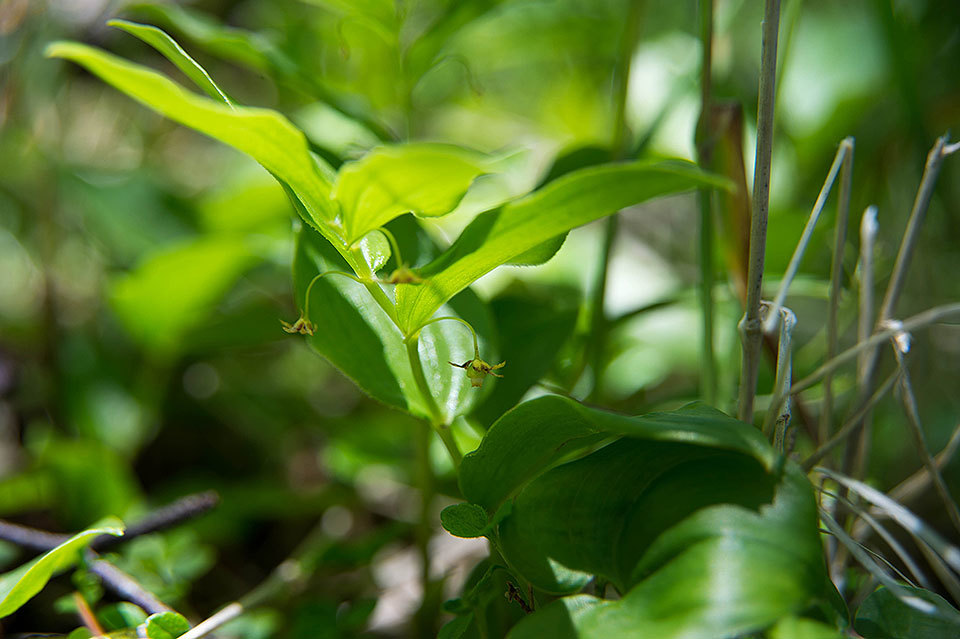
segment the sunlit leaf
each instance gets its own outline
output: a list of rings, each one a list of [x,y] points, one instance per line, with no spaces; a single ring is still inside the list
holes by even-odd
[[[326,223],[333,220],[336,213],[329,199],[331,184],[329,167],[322,166],[317,158],[309,153],[304,135],[282,115],[272,110],[252,107],[233,107],[187,91],[161,74],[124,60],[96,48],[73,42],[56,42],[46,49],[47,56],[70,60],[82,66],[119,90],[178,123],[195,129],[251,156],[295,192],[308,214],[307,221],[318,228],[326,228]]]
[[[190,624],[183,616],[176,612],[168,611],[151,615],[141,626],[142,633],[148,639],[175,639],[190,629]]]
[[[79,533],[39,558],[12,571],[0,576],[0,617],[9,616],[35,595],[40,592],[49,580],[57,573],[70,567],[76,562],[79,552],[101,535],[123,536],[123,527],[119,521],[113,520]]]
[[[423,217],[446,215],[454,209],[475,178],[486,171],[484,157],[454,146],[433,144],[409,144],[405,145],[377,147],[359,160],[347,163],[340,169],[332,195],[340,204],[343,215],[347,241],[351,243],[402,214],[410,212]]]
[[[229,98],[213,80],[205,69],[198,63],[172,38],[162,30],[154,26],[137,23],[125,20],[115,19],[107,22],[108,26],[119,28],[137,37],[156,49],[175,65],[192,81],[212,98],[223,102],[228,105],[233,104]]]
[[[420,326],[449,298],[489,271],[574,228],[616,212],[621,209],[657,197],[687,190],[700,186],[726,186],[724,180],[703,172],[691,164],[678,161],[664,162],[639,162],[587,168],[569,173],[528,196],[478,217],[446,252],[422,270],[428,282],[417,286],[401,285],[397,290],[398,310],[401,326],[409,330]]]

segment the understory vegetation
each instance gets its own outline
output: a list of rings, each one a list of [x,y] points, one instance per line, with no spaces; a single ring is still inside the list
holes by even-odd
[[[136,3],[101,0],[0,0],[0,582],[0,637],[283,638],[409,637],[474,638],[930,639],[960,636],[960,463],[960,250],[960,146],[947,131],[960,117],[960,4],[944,1],[690,0],[210,0]]]

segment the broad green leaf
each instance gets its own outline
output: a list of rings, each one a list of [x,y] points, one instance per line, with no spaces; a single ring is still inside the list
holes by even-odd
[[[104,534],[118,536],[123,535],[123,527],[119,521],[113,520],[77,534],[64,543],[51,550],[39,558],[1,576],[0,577],[0,618],[10,615],[43,589],[46,584],[55,574],[68,568],[76,562],[79,552],[91,543],[99,536]]]
[[[179,44],[164,31],[154,26],[137,23],[125,20],[116,19],[107,21],[107,25],[121,29],[140,39],[156,49],[176,66],[192,81],[212,98],[223,102],[228,105],[232,104],[231,100],[216,84],[204,68],[191,57]]]
[[[189,92],[159,73],[124,60],[96,48],[73,42],[56,42],[47,47],[46,56],[71,60],[126,94],[178,123],[192,128],[250,155],[295,193],[307,212],[306,221],[330,234],[329,224],[338,214],[329,199],[331,184],[329,167],[324,167],[309,151],[303,134],[282,115],[269,109],[230,106]]]
[[[339,170],[332,197],[339,202],[343,214],[347,242],[351,243],[402,214],[410,212],[422,217],[444,216],[455,208],[475,178],[486,172],[484,156],[454,146],[419,143],[375,148],[359,160],[347,163]]]
[[[837,629],[815,620],[791,616],[781,619],[767,634],[768,639],[843,639],[847,636]]]
[[[430,318],[446,300],[489,271],[574,228],[650,199],[703,186],[726,187],[724,180],[701,171],[692,164],[679,161],[614,164],[578,170],[563,176],[530,195],[479,216],[446,252],[422,271],[429,279],[421,286],[399,285],[397,291],[398,313],[401,326],[406,330],[414,329]]]
[[[140,634],[144,635],[147,639],[175,639],[189,630],[191,625],[181,614],[170,611],[152,614],[140,627]]]
[[[552,258],[562,247],[568,235],[565,233],[556,237],[546,241],[527,251],[511,259],[507,264],[525,266],[535,266],[544,264]]]
[[[692,513],[711,505],[732,503],[755,509],[772,499],[773,479],[756,459],[741,453],[673,441],[656,441],[626,437],[576,461],[562,464],[530,482],[514,499],[513,513],[500,526],[501,549],[512,566],[538,587],[549,592],[570,592],[579,589],[579,577],[570,581],[566,571],[559,575],[556,565],[585,574],[599,574],[613,582],[622,593],[638,581],[638,561],[659,534]]]
[[[524,288],[519,286],[491,300],[490,305],[496,322],[503,355],[510,369],[510,375],[498,381],[493,390],[472,414],[484,425],[490,425],[506,411],[516,405],[527,391],[550,369],[562,346],[573,333],[578,315],[577,296],[569,290]]]
[[[318,329],[308,339],[311,346],[349,377],[363,390],[379,401],[408,411],[417,415],[429,417],[428,410],[414,380],[403,335],[363,285],[341,275],[331,274],[318,279],[311,290],[308,315]],[[469,331],[458,322],[446,321],[432,324],[420,332],[419,351],[427,382],[442,413],[441,417],[449,423],[453,418],[470,410],[484,391],[472,388],[463,370],[450,366],[449,361],[461,362],[473,357],[473,341]],[[307,227],[301,231],[294,263],[294,280],[298,304],[302,309],[307,289],[318,273],[350,271],[344,261],[323,238]],[[492,322],[486,307],[472,292],[466,291],[451,301],[445,313],[461,317],[470,322],[479,334],[481,352],[497,355],[491,337]]]
[[[441,523],[444,529],[454,536],[465,538],[474,538],[483,536],[487,531],[487,513],[482,507],[475,504],[463,503],[449,506],[441,512]]]
[[[639,503],[616,538],[619,548],[633,548],[627,540],[637,534],[648,537],[659,532],[652,544],[638,549],[642,554],[636,568],[634,584],[619,601],[604,601],[580,596],[558,600],[525,619],[508,635],[512,639],[539,637],[594,639],[632,636],[665,639],[725,639],[759,631],[804,610],[822,598],[825,575],[812,488],[800,469],[790,462],[779,483],[772,503],[756,509],[727,503],[704,507],[662,532],[655,530],[664,517],[671,518],[699,493],[704,497],[714,489],[707,473],[695,473],[686,482],[682,473],[656,480],[651,486],[662,494],[653,502]],[[630,472],[623,476],[624,483],[603,486],[610,492],[629,492],[633,487]],[[610,474],[580,475],[581,485],[588,489],[594,481],[608,479]],[[732,487],[734,483],[718,476],[713,478]],[[746,493],[752,490],[749,485],[741,484]],[[568,513],[573,521],[581,513]],[[645,523],[651,515],[658,521]],[[608,551],[616,557],[617,547]],[[623,449],[627,455],[638,451]],[[695,472],[695,464],[686,469]]]
[[[960,636],[960,613],[944,599],[932,591],[900,585],[916,599],[913,605],[908,604],[885,587],[881,587],[870,595],[861,605],[856,615],[854,629],[866,639],[935,639]]]
[[[255,259],[244,238],[228,237],[205,237],[164,249],[148,257],[131,272],[118,278],[113,284],[111,299],[115,311],[128,331],[150,350],[156,353],[169,354],[177,349],[186,333],[206,318],[218,300],[233,284],[237,278]]]
[[[494,513],[501,503],[521,489],[526,483],[564,457],[586,449],[609,437],[625,436],[666,443],[683,443],[735,452],[761,460],[767,469],[773,466],[776,456],[758,430],[705,405],[692,404],[675,411],[631,417],[588,408],[572,400],[556,396],[544,396],[521,404],[506,414],[492,426],[477,449],[464,458],[460,471],[460,488],[466,499]]]

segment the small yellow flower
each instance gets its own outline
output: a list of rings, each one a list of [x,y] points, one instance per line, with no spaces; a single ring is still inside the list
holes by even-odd
[[[314,335],[316,328],[314,324],[307,319],[301,316],[295,323],[291,324],[280,319],[284,331],[292,334],[297,333],[310,336]]]
[[[496,365],[490,365],[477,357],[462,364],[448,363],[455,367],[465,369],[473,387],[481,387],[483,382],[484,377],[488,374],[501,378],[504,376],[493,372],[505,366],[506,362],[502,362]]]

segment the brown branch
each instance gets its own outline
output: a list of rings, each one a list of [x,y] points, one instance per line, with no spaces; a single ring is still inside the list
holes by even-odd
[[[219,496],[213,490],[184,497],[168,505],[155,510],[139,521],[127,527],[124,536],[100,535],[92,542],[90,547],[95,550],[106,550],[141,536],[170,528],[200,516],[215,507],[219,502]],[[72,535],[55,533],[0,520],[0,539],[31,550],[48,551],[69,540]]]
[[[145,588],[135,579],[109,562],[98,558],[91,552],[88,570],[98,578],[104,586],[125,600],[135,604],[150,614],[171,611],[173,610]]]

